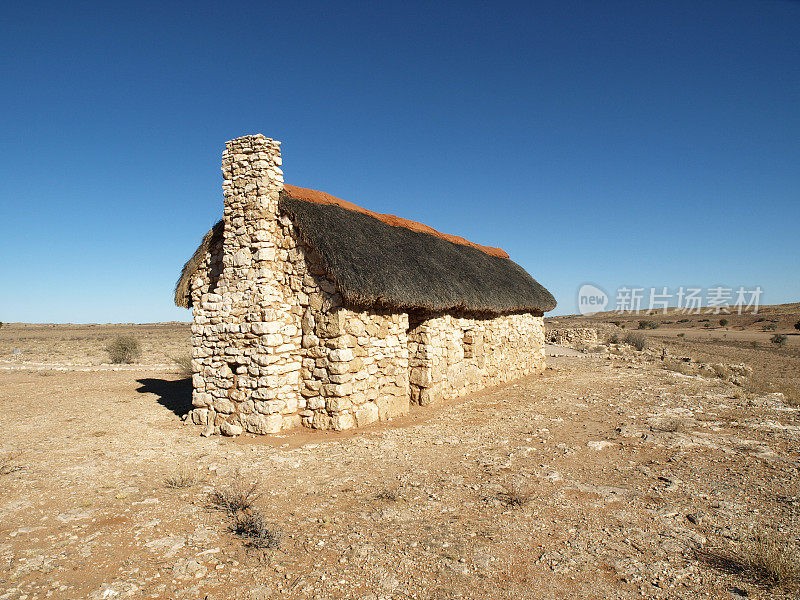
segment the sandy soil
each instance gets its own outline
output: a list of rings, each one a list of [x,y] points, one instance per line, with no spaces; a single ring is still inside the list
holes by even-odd
[[[116,337],[122,335],[134,337],[141,342],[142,352],[140,363],[150,366],[173,366],[172,358],[188,355],[190,348],[190,325],[185,323],[174,323],[131,325],[97,324],[77,325],[29,324],[7,323],[0,327],[0,368],[21,364],[32,365],[69,367],[74,366],[96,366],[108,364],[109,359],[105,347]]]
[[[797,539],[800,455],[800,415],[778,395],[747,392],[727,381],[687,376],[667,370],[650,354],[621,351],[552,358],[547,373],[435,407],[416,410],[407,418],[345,434],[302,431],[274,437],[201,438],[199,429],[180,420],[190,406],[190,385],[163,367],[135,366],[127,370],[59,371],[20,364],[0,372],[0,459],[0,599],[155,598],[352,598],[356,599],[551,598],[779,598],[788,594],[743,568],[752,546],[751,528],[763,527]],[[209,506],[209,493],[236,480],[261,483],[256,507],[282,537],[277,549],[253,549],[230,531],[231,518]],[[792,349],[755,349],[729,342],[721,351],[798,372]],[[718,344],[682,339],[669,348],[672,355],[719,356]],[[176,326],[143,360],[155,366],[165,344],[181,349],[187,330]],[[186,488],[170,489],[164,480],[185,468],[198,478]],[[91,341],[80,339],[71,364],[97,361]],[[42,341],[38,357],[50,355]]]

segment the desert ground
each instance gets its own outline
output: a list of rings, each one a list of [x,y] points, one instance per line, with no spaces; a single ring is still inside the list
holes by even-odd
[[[783,347],[768,341],[774,330],[758,331],[765,321],[713,327],[669,316],[639,318],[674,322],[643,331],[647,345],[641,352],[623,341],[638,320],[601,316],[548,319],[550,327],[597,327],[599,342],[552,350],[547,372],[432,407],[414,409],[409,416],[359,430],[339,433],[302,430],[274,436],[201,437],[199,428],[181,419],[190,408],[190,385],[172,360],[188,353],[189,328],[186,324],[59,326],[7,324],[0,329],[0,600],[146,598],[197,599],[486,599],[773,598],[796,597],[800,503],[800,400],[797,396],[800,350],[795,336]],[[103,348],[120,333],[140,339],[144,352],[136,365],[109,365]],[[249,538],[233,531],[245,514],[262,516],[267,537]],[[220,496],[230,499],[255,486],[248,512],[222,511]],[[776,330],[790,332],[799,316],[796,304],[777,317]]]

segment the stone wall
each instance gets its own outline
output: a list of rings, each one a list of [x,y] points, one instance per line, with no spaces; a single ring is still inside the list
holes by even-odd
[[[597,328],[561,328],[559,329],[549,329],[546,333],[546,338],[549,343],[564,346],[568,346],[591,343],[597,344],[599,339]]]
[[[410,330],[409,339],[411,398],[413,402],[424,405],[459,396],[543,370],[545,355],[543,342],[544,334],[543,318],[526,313],[479,319],[442,315],[418,321]]]
[[[303,242],[289,216],[278,212],[278,195],[283,186],[279,142],[257,135],[229,141],[223,155],[224,233],[222,243],[212,246],[191,283],[194,323],[192,329],[193,359],[193,422],[204,426],[203,434],[275,433],[302,425],[322,429],[348,429],[408,413],[410,401],[427,404],[529,374],[544,366],[542,317],[512,315],[489,319],[471,319],[445,315],[411,318],[406,313],[377,310],[356,311],[344,306],[334,283],[328,277],[315,250]]]

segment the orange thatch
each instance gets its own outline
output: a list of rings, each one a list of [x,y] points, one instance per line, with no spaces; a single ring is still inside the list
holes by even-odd
[[[284,183],[284,190],[292,197],[296,199],[314,203],[335,205],[348,210],[371,216],[391,226],[402,227],[417,232],[429,234],[457,244],[473,247],[491,256],[503,258],[509,258],[508,254],[500,248],[484,246],[477,244],[459,236],[442,233],[426,225],[392,215],[377,213],[336,197],[324,192],[298,187]]]

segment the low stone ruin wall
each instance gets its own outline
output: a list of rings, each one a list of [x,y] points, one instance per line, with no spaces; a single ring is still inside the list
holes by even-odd
[[[595,344],[599,343],[598,329],[594,328],[562,328],[547,330],[545,335],[547,343],[564,346],[572,346],[582,344]]]

